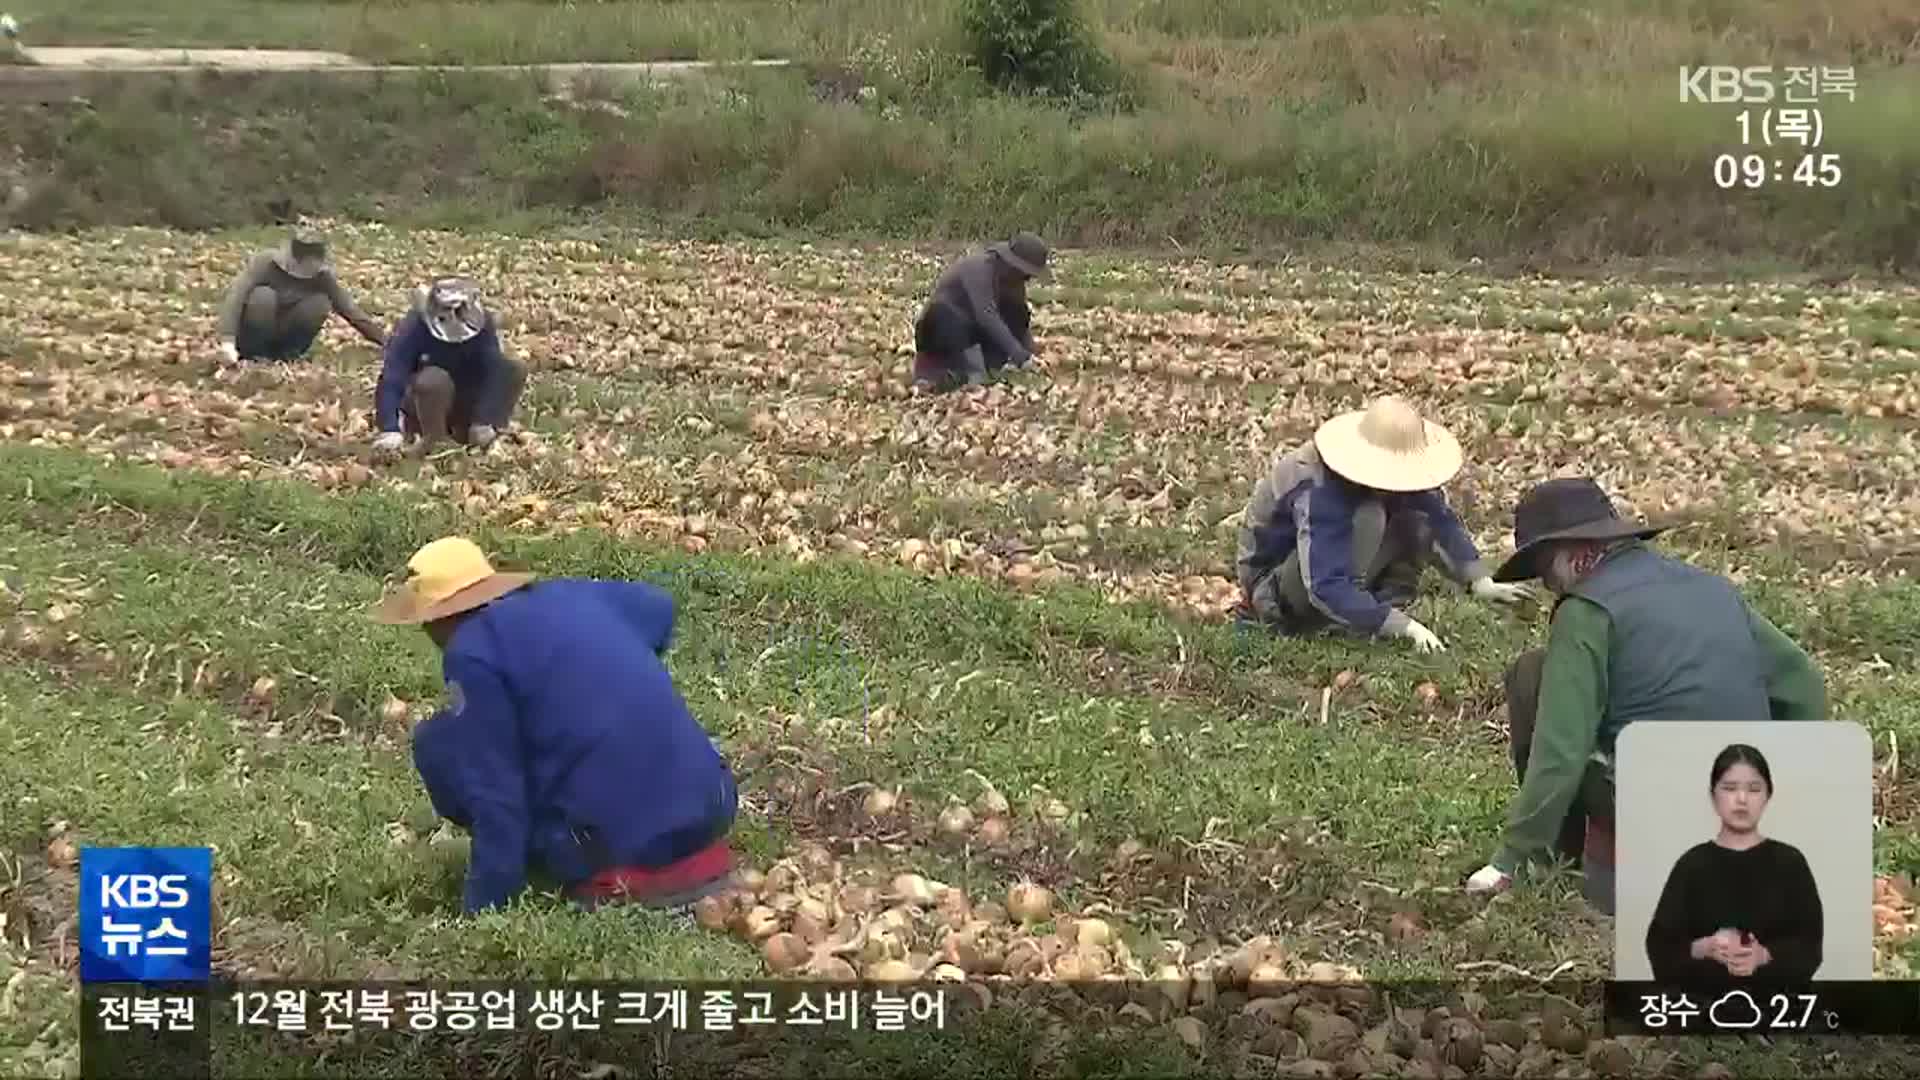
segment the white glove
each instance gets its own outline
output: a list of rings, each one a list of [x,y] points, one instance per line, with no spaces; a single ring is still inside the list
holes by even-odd
[[[1525,583],[1497,583],[1489,576],[1484,576],[1477,579],[1472,583],[1471,590],[1475,597],[1484,601],[1510,605],[1537,600],[1537,594]]]
[[[390,453],[400,451],[404,445],[404,435],[398,431],[388,431],[380,434],[373,440],[372,449],[378,453]]]
[[[1416,650],[1422,653],[1445,651],[1445,646],[1438,637],[1422,624],[1409,618],[1405,626],[1396,634],[1413,642]]]
[[[497,437],[497,432],[492,426],[483,424],[470,425],[468,432],[469,444],[475,448],[483,449],[491,445]]]
[[[1473,874],[1466,883],[1465,891],[1470,894],[1493,893],[1505,891],[1511,885],[1511,878],[1496,867],[1489,864]]]
[[[239,356],[236,343],[229,341],[222,341],[219,347],[219,352],[224,362],[235,363],[239,361]]]

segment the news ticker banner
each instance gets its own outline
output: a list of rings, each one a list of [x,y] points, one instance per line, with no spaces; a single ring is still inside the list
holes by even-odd
[[[82,1049],[84,1075],[212,1077],[262,1074],[261,1060],[282,1065],[319,1056],[336,1059],[345,1045],[364,1055],[487,1057],[544,1037],[552,1045],[604,1054],[645,1054],[662,1038],[705,1039],[714,1045],[772,1038],[960,1032],[996,1004],[1058,1010],[1062,1019],[1094,1029],[1125,1025],[1128,1014],[1148,1023],[1164,1021],[1163,990],[1151,979],[1077,983],[989,982],[979,986],[929,982],[888,985],[771,980],[742,983],[252,982],[88,983],[83,992]],[[1452,1006],[1456,1015],[1523,1020],[1540,1013],[1548,999],[1575,1006],[1576,1014],[1611,1035],[1920,1036],[1920,982],[1873,981],[1766,984],[1587,983],[1569,987],[1517,984],[1471,989],[1444,983],[1294,984],[1260,989],[1259,994],[1303,1011],[1313,1005],[1348,1016],[1360,1031],[1386,1019],[1390,1008]],[[1231,997],[1191,1013],[1226,1038],[1256,1010]]]

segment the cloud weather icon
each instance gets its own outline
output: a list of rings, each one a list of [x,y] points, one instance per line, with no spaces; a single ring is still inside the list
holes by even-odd
[[[1724,995],[1713,1004],[1709,1011],[1710,1022],[1716,1027],[1726,1029],[1739,1029],[1757,1027],[1762,1021],[1763,1015],[1759,1006],[1745,990],[1734,990]],[[1742,1006],[1745,1011],[1743,1019]]]

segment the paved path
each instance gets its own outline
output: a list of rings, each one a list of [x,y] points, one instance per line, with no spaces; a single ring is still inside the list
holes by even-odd
[[[788,66],[787,60],[758,60],[740,64],[719,64],[702,61],[634,63],[565,63],[518,65],[377,65],[340,53],[282,50],[182,49],[46,47],[26,50],[31,65],[0,65],[0,102],[53,102],[80,96],[102,76],[184,76],[209,70],[240,73],[294,72],[365,78],[441,73],[515,75],[538,74],[563,85],[583,76],[633,83],[658,83],[728,68],[776,68]]]

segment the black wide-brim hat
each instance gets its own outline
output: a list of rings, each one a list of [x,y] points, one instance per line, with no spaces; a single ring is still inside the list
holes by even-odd
[[[1526,581],[1540,576],[1536,558],[1542,545],[1555,540],[1610,540],[1628,538],[1648,539],[1668,530],[1673,525],[1656,525],[1621,517],[1604,491],[1591,478],[1575,477],[1550,480],[1534,486],[1520,501],[1515,510],[1514,534],[1516,549],[1491,576],[1498,582]]]

